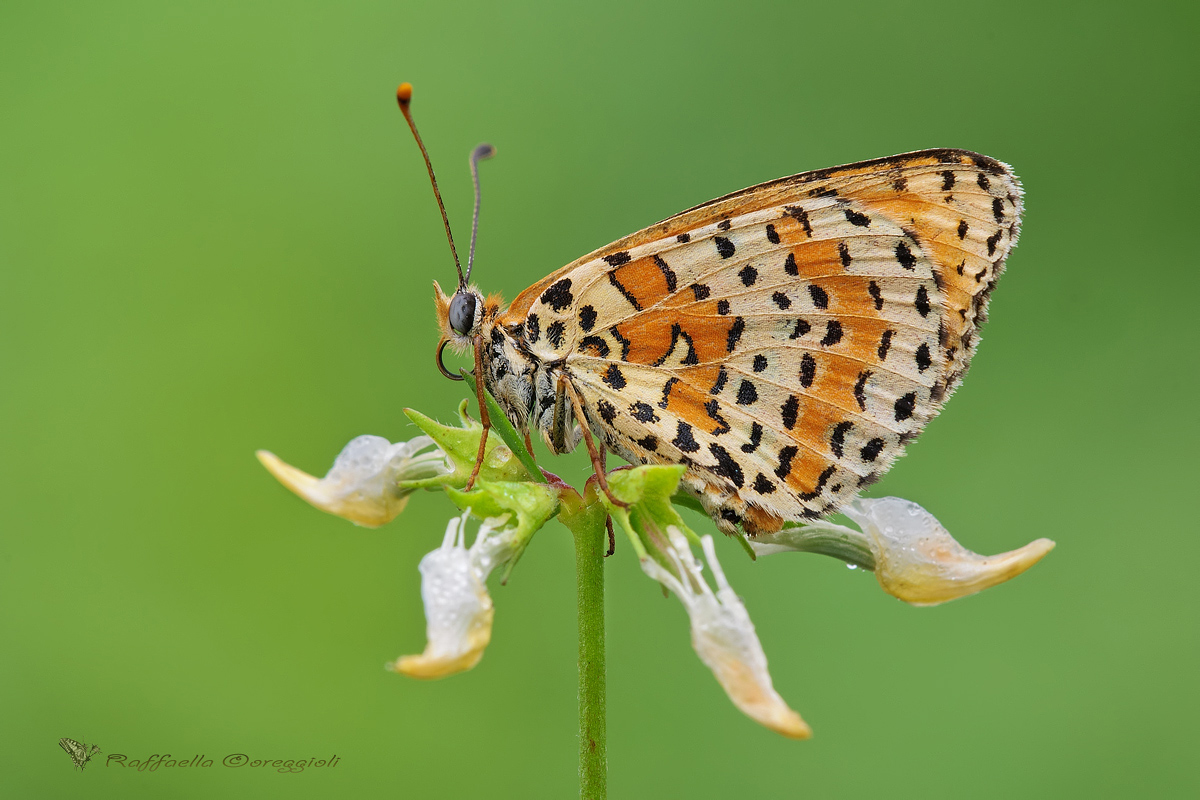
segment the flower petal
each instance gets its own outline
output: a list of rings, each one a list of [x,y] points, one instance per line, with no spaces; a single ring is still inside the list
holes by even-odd
[[[878,499],[857,499],[842,511],[855,522],[869,539],[876,563],[875,573],[880,584],[888,593],[913,605],[934,605],[969,595],[1011,579],[1036,563],[1056,545],[1052,540],[1041,538],[1016,550],[990,557],[982,556],[962,547],[930,513],[917,504],[900,498],[890,497]]]
[[[669,546],[665,554],[677,571],[678,577],[649,556],[641,558],[642,570],[672,591],[683,603],[689,615],[693,647],[739,709],[759,723],[789,738],[803,739],[811,737],[811,729],[783,700],[774,689],[767,667],[767,660],[746,609],[729,585],[717,560],[711,536],[702,537],[702,546],[719,588],[714,593],[701,574],[702,567],[695,558],[684,535],[675,526],[667,528]]]
[[[345,446],[324,478],[319,479],[286,463],[268,451],[257,451],[260,462],[285,486],[315,507],[365,527],[378,527],[394,519],[404,508],[412,488],[398,488],[397,482],[439,475],[447,471],[444,456],[429,436],[419,436],[409,441],[393,444],[383,437],[364,435],[355,438]],[[432,446],[432,452],[420,453]]]
[[[478,663],[490,641],[494,609],[485,584],[491,571],[508,560],[513,554],[513,529],[498,530],[508,519],[486,520],[481,527],[471,548],[465,549],[465,531],[468,512],[449,521],[442,546],[425,556],[419,566],[422,577],[421,590],[427,622],[427,644],[423,654],[403,656],[387,667],[411,677],[423,679],[441,678],[471,669]]]

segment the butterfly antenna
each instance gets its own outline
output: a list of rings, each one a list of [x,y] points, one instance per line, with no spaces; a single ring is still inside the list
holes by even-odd
[[[469,283],[472,270],[476,246],[481,199],[481,193],[478,172],[478,162],[483,159],[492,158],[495,154],[495,149],[491,144],[484,143],[477,146],[472,152],[470,158],[470,165],[475,194],[474,208],[470,246],[466,276],[466,281]]]
[[[458,274],[460,287],[466,286],[460,262],[458,257],[446,211],[442,199],[431,162],[411,115],[410,108],[412,93],[412,85],[406,82],[399,85],[397,92],[397,98],[398,104],[416,140],[425,161],[437,203],[439,207],[444,224],[449,244]],[[475,206],[478,208],[478,198]]]

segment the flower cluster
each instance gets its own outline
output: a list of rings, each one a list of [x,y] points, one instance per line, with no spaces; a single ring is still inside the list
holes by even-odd
[[[316,507],[369,528],[394,520],[416,489],[443,490],[463,512],[449,521],[441,546],[422,558],[420,569],[427,625],[427,646],[422,654],[401,657],[388,668],[415,678],[440,678],[475,667],[490,640],[494,609],[487,587],[489,575],[501,566],[505,582],[535,532],[556,516],[571,528],[586,517],[602,526],[605,513],[615,520],[629,539],[643,571],[680,599],[689,617],[693,647],[737,707],[755,721],[785,736],[800,739],[812,735],[809,727],[776,692],[767,669],[767,659],[744,604],[730,587],[717,559],[712,537],[696,535],[682,520],[676,506],[696,504],[678,492],[683,466],[646,466],[613,470],[607,477],[611,492],[622,504],[613,503],[590,481],[583,495],[550,474],[537,469],[520,439],[501,415],[487,444],[478,479],[471,491],[463,491],[474,465],[483,426],[469,418],[463,401],[459,426],[445,426],[409,409],[405,413],[426,434],[396,445],[376,436],[359,436],[347,445],[324,478],[313,477],[260,450],[259,459],[281,483]],[[860,529],[819,521],[741,542],[753,556],[793,551],[827,554],[874,573],[884,591],[912,605],[931,605],[962,597],[1006,581],[1032,566],[1055,545],[1043,538],[1009,553],[985,558],[962,547],[928,511],[900,498],[858,499],[842,510]],[[716,586],[710,586],[692,546],[699,546]],[[472,544],[466,547],[468,519],[481,521]]]

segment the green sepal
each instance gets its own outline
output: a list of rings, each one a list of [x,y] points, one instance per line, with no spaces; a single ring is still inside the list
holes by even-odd
[[[640,558],[652,557],[666,569],[675,573],[676,567],[664,554],[669,548],[666,531],[668,526],[675,526],[693,542],[699,544],[699,536],[687,526],[672,503],[679,481],[686,470],[685,466],[649,465],[614,471],[607,476],[609,487],[614,497],[629,505],[624,507],[612,503],[604,493],[599,494],[609,513],[624,529]]]
[[[429,478],[397,483],[401,489],[464,487],[474,468],[483,429],[481,424],[466,415],[467,402],[465,398],[459,406],[461,427],[443,425],[413,409],[405,408],[404,412],[415,425],[434,440],[444,453],[453,469],[448,473]],[[526,468],[509,447],[489,435],[478,480],[501,481],[517,481],[530,479]]]
[[[516,532],[513,543],[513,553],[507,562],[501,583],[506,583],[510,574],[532,537],[546,522],[557,514],[560,506],[558,491],[547,485],[526,481],[487,481],[479,480],[472,491],[466,492],[447,486],[447,496],[463,510],[469,509],[474,516],[483,519],[510,516],[507,526],[515,526]]]

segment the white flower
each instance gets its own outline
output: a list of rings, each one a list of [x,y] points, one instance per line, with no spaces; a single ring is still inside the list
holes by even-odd
[[[789,708],[773,687],[767,668],[767,660],[745,607],[729,585],[716,557],[711,535],[702,538],[702,547],[717,584],[717,592],[713,592],[702,576],[702,566],[695,558],[684,535],[673,525],[667,528],[669,547],[666,552],[679,573],[678,577],[648,556],[641,558],[641,566],[644,572],[671,590],[683,603],[690,617],[693,647],[739,709],[759,723],[790,738],[802,739],[811,736],[811,730],[796,712]]]
[[[864,541],[873,556],[875,574],[883,590],[904,601],[917,606],[934,605],[969,595],[1011,579],[1036,563],[1056,545],[1044,537],[1011,552],[989,557],[982,556],[962,547],[930,513],[917,504],[900,498],[890,497],[878,499],[859,498],[841,511],[861,528],[861,532],[828,522],[790,528],[752,540],[751,545],[757,554],[814,549],[809,541],[814,533],[840,535],[847,542]]]
[[[418,565],[423,578],[421,590],[427,622],[427,646],[422,654],[401,657],[387,668],[416,678],[429,679],[443,677],[471,669],[479,662],[490,640],[494,611],[486,586],[490,572],[511,557],[516,536],[515,529],[500,530],[500,526],[507,522],[507,517],[485,520],[469,550],[465,546],[466,522],[469,512],[449,521],[442,546],[426,555]]]
[[[318,479],[286,463],[270,452],[263,450],[256,452],[260,462],[285,486],[317,508],[365,527],[378,527],[394,519],[403,509],[412,490],[398,488],[397,482],[432,477],[449,472],[444,455],[429,436],[419,436],[409,441],[392,444],[382,436],[362,435],[350,441],[341,452],[324,478]],[[419,452],[433,446],[433,450],[423,453]]]

